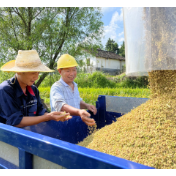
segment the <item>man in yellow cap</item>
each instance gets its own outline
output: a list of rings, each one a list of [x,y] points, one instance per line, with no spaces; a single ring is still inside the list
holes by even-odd
[[[35,125],[41,122],[52,120],[59,121],[64,121],[68,120],[72,118],[69,114],[61,114],[64,112],[54,112],[48,113],[41,103],[38,90],[33,84],[38,78],[40,72],[53,72],[49,68],[42,64],[37,52],[34,50],[19,50],[16,59],[9,62],[2,66],[1,69],[3,71],[12,72],[16,72],[15,77],[11,78],[12,79],[7,80],[0,84],[0,95],[1,99],[0,104],[0,122],[10,125],[18,127],[23,127],[28,126]]]
[[[78,66],[77,62],[76,62],[75,58],[68,54],[63,54],[59,59],[57,63],[57,69],[61,76],[60,80],[54,83],[51,88],[50,93],[50,101],[51,111],[64,111],[68,112],[72,115],[76,116],[80,116],[83,122],[89,126],[93,126],[95,123],[94,119],[90,119],[90,113],[88,113],[85,109],[92,111],[94,115],[98,112],[95,106],[86,103],[80,98],[78,89],[77,85],[74,81],[74,78],[75,80],[77,74],[77,70],[76,66]]]

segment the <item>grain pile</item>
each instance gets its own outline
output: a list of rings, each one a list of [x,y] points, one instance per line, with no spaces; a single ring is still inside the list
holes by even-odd
[[[169,168],[176,169],[176,71],[170,70],[163,71],[153,71],[149,73],[149,79],[151,94],[150,100],[136,108],[127,114],[117,119],[117,121],[101,129],[90,135],[83,141],[78,144],[79,145],[95,150],[112,155],[156,168]]]

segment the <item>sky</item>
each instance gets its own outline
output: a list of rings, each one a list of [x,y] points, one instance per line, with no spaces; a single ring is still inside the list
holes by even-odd
[[[104,35],[102,39],[102,43],[104,47],[109,38],[114,40],[119,46],[119,48],[122,44],[124,40],[124,34],[123,17],[123,11],[122,7],[102,7],[102,11],[103,15],[102,20],[104,24]]]

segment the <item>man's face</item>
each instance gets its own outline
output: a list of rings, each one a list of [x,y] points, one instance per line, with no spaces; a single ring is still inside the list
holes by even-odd
[[[60,69],[58,70],[61,75],[63,80],[64,80],[64,82],[68,83],[72,83],[76,77],[77,73],[77,71],[76,67],[69,67],[71,68],[66,68]]]
[[[27,86],[28,84],[28,86],[32,86],[37,79],[38,79],[39,73],[40,72],[25,72],[21,73],[17,73],[18,75],[18,79],[19,83],[20,83]]]

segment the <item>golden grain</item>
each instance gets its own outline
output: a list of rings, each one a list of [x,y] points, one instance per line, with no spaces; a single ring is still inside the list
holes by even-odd
[[[158,168],[169,168],[176,169],[176,154],[175,150],[176,144],[176,115],[175,111],[176,107],[176,98],[175,100],[176,92],[176,71],[152,71],[149,75],[150,86],[151,94],[150,100],[136,108],[132,110],[128,113],[117,119],[117,121],[98,130],[89,136],[83,141],[78,144],[79,145],[92,149],[105,153],[126,159],[143,164],[153,167]],[[175,84],[171,88],[171,82]],[[159,79],[162,77],[168,79]],[[159,84],[155,84],[156,81]]]

